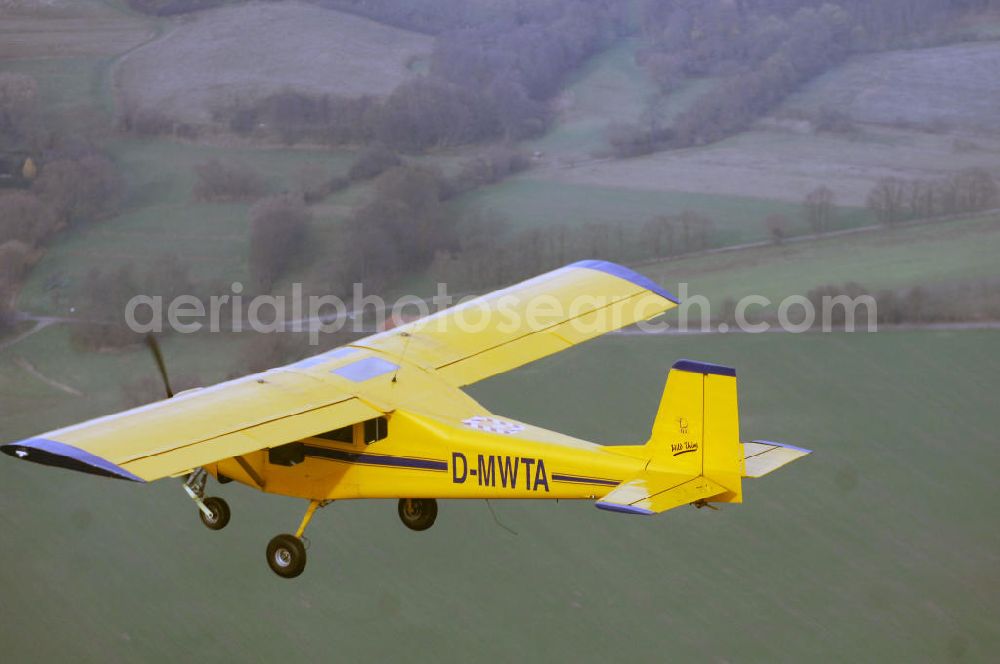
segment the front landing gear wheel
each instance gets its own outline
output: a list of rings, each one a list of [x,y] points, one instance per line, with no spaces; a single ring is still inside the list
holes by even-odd
[[[222,498],[216,497],[210,497],[203,500],[204,505],[211,511],[212,515],[208,516],[203,511],[199,509],[199,515],[205,526],[212,530],[221,530],[229,523],[231,514],[229,506]]]
[[[412,530],[417,531],[428,530],[435,522],[438,510],[436,500],[432,499],[399,499],[398,512],[403,524]]]
[[[267,549],[267,560],[270,567],[276,574],[284,578],[293,578],[299,576],[304,569],[306,562],[306,550],[301,539],[289,534],[279,534],[269,542]]]

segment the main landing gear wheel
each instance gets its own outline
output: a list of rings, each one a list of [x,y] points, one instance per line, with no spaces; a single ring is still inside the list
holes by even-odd
[[[398,512],[404,525],[414,531],[421,531],[426,530],[434,524],[438,510],[436,499],[399,499]]]
[[[301,539],[289,534],[279,534],[269,542],[267,549],[267,560],[270,567],[276,574],[284,578],[293,578],[298,576],[303,572],[306,562],[306,550]]]
[[[199,509],[199,516],[204,525],[212,530],[221,530],[229,523],[231,514],[230,509],[226,501],[218,497],[210,497],[203,500],[204,506],[211,511],[211,517]]]

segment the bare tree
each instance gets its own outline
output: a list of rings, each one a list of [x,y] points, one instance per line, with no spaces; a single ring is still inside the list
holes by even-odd
[[[31,251],[30,246],[23,242],[16,240],[10,240],[0,245],[0,293],[7,294],[15,292],[19,285],[21,277],[27,265]]]
[[[646,222],[641,231],[641,240],[644,248],[652,257],[659,258],[667,257],[675,253],[674,230],[673,221],[667,216],[659,216]]]
[[[297,185],[302,197],[307,204],[317,203],[331,193],[333,189],[331,185],[333,181],[327,169],[321,164],[312,162],[302,165],[296,172]]]
[[[827,187],[821,185],[808,193],[805,197],[803,205],[807,223],[814,233],[823,233],[830,230],[834,209],[834,192]]]
[[[68,223],[93,221],[111,216],[118,211],[123,192],[123,181],[111,161],[101,155],[91,154],[78,159],[60,159],[45,164],[40,174],[33,184],[33,191],[54,210],[59,220]]]
[[[195,168],[197,178],[193,193],[196,199],[206,201],[214,201],[251,200],[259,197],[267,190],[263,177],[249,166],[233,162],[224,162],[216,158],[198,164]]]
[[[780,245],[784,240],[787,235],[789,223],[786,216],[776,213],[772,213],[766,217],[764,221],[765,227],[772,242],[776,245]]]
[[[710,244],[710,239],[714,231],[714,221],[696,212],[685,210],[678,215],[677,220],[681,230],[681,245],[683,250],[688,252],[699,251],[707,248]]]
[[[629,158],[648,154],[656,150],[652,133],[635,123],[616,122],[609,125],[605,131],[605,136],[616,158]]]
[[[908,207],[910,215],[915,218],[928,218],[935,214],[936,205],[935,186],[932,181],[924,180],[914,180],[907,183],[908,193]]]
[[[372,201],[357,210],[351,220],[352,243],[357,247],[356,259],[359,263],[355,273],[358,278],[368,279],[375,276],[373,267],[384,274],[389,270],[419,269],[428,266],[437,251],[451,249],[455,244],[454,228],[458,219],[441,204],[445,189],[445,180],[437,170],[415,166],[400,166],[388,170],[375,180],[375,195]]]
[[[905,183],[896,177],[882,177],[875,185],[867,197],[867,204],[880,223],[891,226],[903,219],[905,195]]]
[[[26,191],[14,191],[0,196],[0,244],[9,240],[18,240],[32,246],[37,246],[49,238],[56,230],[56,219],[50,207],[45,204],[33,193]]]
[[[23,134],[36,109],[38,94],[38,85],[34,78],[28,75],[14,72],[0,72],[0,135],[17,136]]]
[[[300,199],[286,195],[279,195],[264,199],[255,204],[250,211],[251,230],[250,249],[250,271],[261,290],[270,290],[276,280],[301,248],[311,216],[304,204]]]
[[[962,171],[953,178],[953,185],[956,197],[955,206],[957,212],[969,212],[985,210],[996,205],[998,198],[998,190],[997,185],[989,171],[983,168],[970,168]]]
[[[375,144],[366,148],[360,153],[351,167],[349,174],[351,180],[364,180],[376,177],[390,168],[401,165],[401,160],[397,154],[381,144]]]

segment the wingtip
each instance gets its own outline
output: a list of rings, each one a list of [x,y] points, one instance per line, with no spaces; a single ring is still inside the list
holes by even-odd
[[[567,266],[591,269],[607,273],[635,284],[660,296],[678,305],[680,300],[674,295],[649,278],[631,269],[619,264],[602,260],[591,259],[578,261]]]
[[[103,458],[71,445],[43,438],[33,438],[0,446],[0,451],[10,456],[32,462],[107,477],[145,483],[145,480],[117,465]]]
[[[709,363],[686,359],[681,359],[672,364],[672,369],[696,373],[736,377],[736,372],[735,368],[724,365]]]
[[[754,440],[750,442],[775,446],[794,450],[806,454],[810,454],[814,451],[808,449],[789,444],[776,442],[767,440]]]
[[[632,505],[623,505],[614,503],[596,502],[595,505],[598,509],[620,513],[640,515],[651,515],[656,513],[650,510]]]

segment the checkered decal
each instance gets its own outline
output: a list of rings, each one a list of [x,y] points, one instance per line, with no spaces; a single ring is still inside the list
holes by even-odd
[[[524,425],[487,416],[477,416],[463,420],[463,424],[473,429],[486,432],[509,435],[518,433],[525,429]]]

